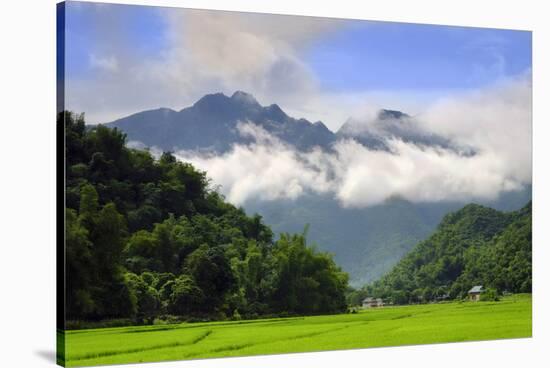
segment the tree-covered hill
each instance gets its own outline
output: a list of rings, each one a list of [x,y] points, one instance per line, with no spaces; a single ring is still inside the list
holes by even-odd
[[[273,240],[273,233],[259,215],[249,216],[241,209],[230,204],[210,186],[206,173],[197,170],[190,164],[177,161],[171,153],[165,153],[157,160],[149,152],[125,147],[126,137],[121,131],[104,126],[86,127],[83,116],[66,112],[59,115],[57,124],[64,124],[66,137],[66,316],[68,320],[100,320],[116,318],[130,318],[137,322],[150,321],[157,317],[173,315],[185,318],[218,319],[248,317],[271,314],[311,314],[340,312],[346,309],[344,294],[349,277],[334,263],[331,256],[308,247],[304,235],[282,234],[279,240]]]
[[[442,201],[414,203],[397,197],[389,198],[381,204],[364,208],[344,208],[330,195],[307,194],[292,200],[260,201],[249,201],[244,206],[249,213],[261,213],[264,220],[276,234],[282,232],[300,232],[304,225],[309,224],[308,239],[318,244],[321,249],[334,254],[334,259],[350,276],[350,286],[359,287],[379,279],[388,272],[417,244],[431,235],[446,214],[464,207],[466,203],[453,201]],[[495,200],[479,203],[485,206],[505,211],[518,210],[530,200],[531,187],[521,191],[504,193]]]
[[[459,298],[466,296],[468,290],[475,285],[482,285],[487,289],[494,289],[498,292],[531,292],[531,201],[526,206],[517,211],[506,213],[471,203],[458,211],[446,215],[434,233],[426,240],[419,243],[387,274],[377,281],[367,286],[355,295],[356,303],[362,296],[369,295],[385,298],[397,304],[424,302],[448,297]]]

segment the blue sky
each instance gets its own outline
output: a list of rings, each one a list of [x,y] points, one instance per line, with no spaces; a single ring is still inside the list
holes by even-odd
[[[68,77],[87,78],[96,77],[93,68],[90,64],[90,56],[99,49],[108,47],[108,39],[101,37],[105,29],[101,29],[101,25],[109,25],[111,30],[116,30],[117,36],[122,38],[127,46],[125,50],[130,52],[133,58],[149,59],[157,57],[162,50],[168,47],[166,37],[166,25],[159,8],[146,6],[125,6],[110,4],[97,5],[88,3],[67,2],[66,30],[66,55],[68,67]],[[106,12],[102,7],[109,7]]]
[[[344,90],[370,88],[379,89],[433,89],[474,88],[481,87],[503,77],[520,74],[531,66],[531,32],[459,27],[452,27],[384,22],[369,22],[353,21],[342,30],[319,40],[307,53],[306,60],[320,77],[324,88]]]
[[[313,120],[322,119],[334,128],[341,124],[350,111],[322,111],[324,106],[344,100],[411,108],[407,101],[419,99],[426,103],[435,96],[441,97],[459,91],[480,89],[529,71],[531,67],[531,32],[519,31],[350,20],[340,21],[318,18],[278,16],[186,10],[171,8],[68,2],[66,24],[66,77],[69,108],[83,110],[94,120],[100,121],[135,111],[162,106],[182,108],[209,92],[243,90],[253,93],[264,104],[278,103],[291,112]]]

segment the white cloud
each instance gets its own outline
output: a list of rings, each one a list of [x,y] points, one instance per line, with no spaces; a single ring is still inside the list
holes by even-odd
[[[118,63],[117,59],[113,56],[105,57],[99,57],[91,53],[90,58],[90,67],[111,72],[116,72],[118,69]]]
[[[245,91],[255,96],[259,102],[265,105],[277,103],[291,116],[316,121],[321,119],[329,129],[337,130],[350,115],[385,107],[398,108],[414,112],[439,91],[352,91],[330,92],[322,90],[317,77],[303,59],[305,50],[318,39],[339,30],[346,24],[345,20],[323,18],[166,8],[157,8],[165,22],[165,48],[157,54],[137,57],[133,52],[143,46],[128,34],[120,18],[125,14],[113,12],[110,6],[93,6],[95,42],[89,44],[90,63],[99,73],[92,77],[78,78],[73,76],[66,82],[66,104],[69,109],[85,113],[88,123],[105,123],[143,110],[167,107],[177,110],[189,106],[206,94],[220,92],[230,95],[237,90]]]
[[[277,103],[284,107],[296,108],[317,101],[320,92],[317,79],[309,68],[301,59],[300,53],[309,43],[327,32],[337,29],[344,21],[309,17],[281,16],[232,12],[167,8],[157,9],[165,21],[166,29],[165,39],[166,47],[156,55],[150,55],[146,58],[136,56],[131,53],[141,47],[133,38],[127,37],[123,22],[117,22],[116,14],[101,7],[93,7],[94,18],[98,24],[93,27],[96,40],[90,44],[90,65],[101,71],[111,71],[92,78],[72,78],[67,82],[66,99],[68,108],[78,111],[85,111],[89,122],[105,122],[149,108],[168,107],[178,110],[193,103],[205,94],[219,92],[230,94],[237,90],[249,92],[265,104]]]
[[[450,92],[438,90],[405,90],[377,91],[365,86],[363,90],[329,92],[322,89],[318,79],[305,60],[308,48],[320,39],[340,30],[348,24],[346,20],[293,16],[169,8],[155,8],[164,21],[163,48],[159,53],[138,56],[134,53],[144,47],[129,32],[123,19],[126,13],[121,8],[105,5],[87,5],[82,11],[90,11],[96,23],[90,27],[94,33],[94,42],[89,42],[90,62],[99,73],[93,76],[88,75],[83,78],[71,77],[66,84],[66,104],[69,109],[86,112],[87,121],[93,123],[108,122],[124,116],[148,109],[167,107],[177,110],[190,105],[207,93],[221,92],[230,95],[238,89],[253,94],[263,105],[277,103],[291,116],[316,121],[321,119],[330,130],[336,131],[349,116],[382,108],[400,109],[416,115],[438,96]]]
[[[439,102],[422,114],[417,121],[419,129],[430,131],[448,138],[459,144],[473,147],[477,153],[472,156],[461,155],[453,150],[433,147],[422,147],[391,137],[386,137],[390,152],[371,150],[352,140],[339,141],[332,152],[325,152],[318,149],[307,153],[299,152],[279,141],[257,126],[249,123],[239,125],[239,133],[256,138],[251,145],[234,146],[232,150],[220,156],[203,155],[193,152],[181,152],[177,155],[183,160],[190,161],[207,172],[214,183],[220,184],[222,193],[226,195],[229,201],[238,205],[252,199],[271,200],[283,198],[296,198],[305,193],[330,193],[345,207],[361,207],[378,204],[391,196],[400,196],[411,201],[428,201],[494,199],[504,191],[518,190],[531,182],[531,93],[530,74],[490,89]]]
[[[237,126],[242,136],[255,137],[255,142],[249,145],[237,145],[228,153],[218,156],[181,151],[176,154],[181,160],[191,162],[201,169],[206,170],[215,184],[221,186],[221,190],[233,204],[241,204],[252,198],[271,200],[286,198],[294,199],[308,191],[321,192],[329,192],[332,184],[326,176],[326,171],[322,169],[324,156],[319,149],[307,154],[297,152],[277,139],[261,128],[249,123],[241,123]]]

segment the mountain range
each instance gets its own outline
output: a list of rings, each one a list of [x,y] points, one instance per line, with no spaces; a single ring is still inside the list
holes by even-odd
[[[114,121],[108,124],[123,130],[131,141],[136,141],[165,150],[175,151],[180,150],[195,150],[222,153],[228,151],[235,144],[249,144],[252,138],[240,135],[237,127],[238,123],[252,122],[283,142],[299,150],[306,151],[316,147],[329,149],[333,143],[341,139],[353,139],[371,149],[388,150],[387,142],[388,138],[395,137],[407,142],[427,146],[437,146],[445,148],[460,148],[447,139],[429,132],[422,131],[408,114],[399,111],[383,109],[379,111],[375,119],[367,124],[363,121],[349,118],[337,132],[332,132],[320,120],[313,123],[303,118],[297,119],[289,116],[276,104],[263,106],[250,94],[237,90],[231,97],[227,96],[222,93],[207,94],[191,106],[178,111],[166,108],[144,111]]]
[[[154,146],[164,150],[196,150],[223,153],[230,149],[233,144],[247,144],[252,139],[239,135],[237,128],[238,122],[252,122],[261,127],[274,136],[300,150],[308,150],[315,146],[328,147],[336,140],[336,135],[332,132],[320,121],[312,123],[305,119],[296,119],[289,116],[276,104],[261,106],[252,95],[238,90],[230,97],[221,93],[209,94],[204,96],[191,106],[178,111],[166,108],[140,112],[117,120],[107,125],[119,128],[125,132],[130,140],[141,142],[148,146]]]
[[[194,104],[179,111],[163,108],[135,113],[107,124],[111,127],[117,127],[126,133],[129,140],[166,151],[190,150],[221,154],[227,152],[236,144],[250,144],[254,138],[241,135],[238,129],[239,122],[250,122],[260,127],[284,143],[298,150],[307,151],[315,147],[330,151],[332,145],[342,139],[352,139],[373,150],[389,150],[388,140],[395,138],[421,146],[440,147],[453,150],[464,155],[475,155],[475,149],[458,145],[446,138],[422,130],[410,115],[396,110],[380,110],[373,121],[367,123],[349,118],[338,131],[332,132],[320,121],[313,123],[305,119],[297,119],[289,116],[277,105],[262,106],[252,95],[239,90],[230,96],[219,93],[205,95]],[[248,212],[259,212],[276,233],[285,232],[300,232],[309,224],[309,240],[318,244],[319,248],[334,253],[336,261],[351,275],[351,284],[355,286],[375,280],[392,268],[413,246],[431,233],[447,212],[459,209],[467,203],[461,202],[414,203],[398,198],[390,198],[382,204],[365,208],[343,208],[333,197],[317,194],[306,194],[295,200],[248,201],[243,205]],[[504,193],[497,200],[481,203],[500,210],[516,210],[532,198],[530,186],[520,191]]]

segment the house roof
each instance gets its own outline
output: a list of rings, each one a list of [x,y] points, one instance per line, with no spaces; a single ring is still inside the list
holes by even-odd
[[[468,293],[479,293],[483,291],[483,287],[480,285],[476,286],[472,287],[473,288],[469,290]]]
[[[363,303],[375,303],[373,302],[379,303],[383,303],[383,299],[381,298],[368,297],[363,300]]]

